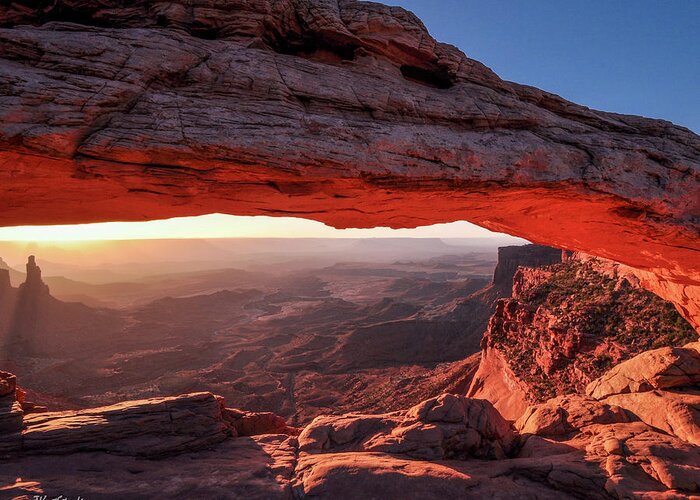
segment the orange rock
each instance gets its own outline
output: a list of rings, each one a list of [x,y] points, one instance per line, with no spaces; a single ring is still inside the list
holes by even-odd
[[[602,399],[612,395],[648,391],[654,389],[661,389],[686,386],[693,386],[700,383],[700,351],[691,347],[676,348],[665,347],[642,353],[616,366],[599,378],[590,383],[586,389],[586,393],[597,399]]]
[[[529,407],[525,413],[514,425],[520,434],[533,434],[541,436],[560,437],[579,431],[585,427],[594,424],[606,424],[628,422],[629,418],[621,408],[613,404],[606,404],[582,395],[568,395],[554,398],[542,404]]]
[[[506,419],[514,421],[521,417],[529,405],[528,389],[525,383],[516,376],[509,367],[507,361],[497,349],[485,349],[482,354],[482,359],[466,396],[490,401],[494,406]]]
[[[0,5],[0,34],[3,108],[0,123],[0,225],[139,220],[218,212],[245,215],[294,215],[319,220],[337,227],[405,227],[464,219],[535,241],[617,260],[646,273],[643,282],[676,303],[697,328],[700,324],[700,261],[697,257],[700,139],[690,130],[659,120],[595,111],[535,88],[505,81],[452,46],[436,42],[414,15],[381,4],[351,1],[280,0],[273,2],[227,2],[192,11],[183,1],[156,7],[143,3],[126,8],[114,2],[79,5],[79,24],[64,22],[74,6],[70,1],[39,8],[13,2]],[[83,203],[90,192],[90,211]],[[51,21],[50,30],[38,25]]]
[[[612,395],[602,400],[605,404],[616,405],[627,410],[630,414],[651,426],[664,431],[690,443],[700,446],[700,390],[688,388],[676,390],[654,390],[646,392],[621,394]]]

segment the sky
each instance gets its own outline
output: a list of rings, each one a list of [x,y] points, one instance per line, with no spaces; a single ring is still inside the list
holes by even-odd
[[[118,222],[80,225],[28,226],[0,228],[0,241],[47,241],[51,242],[68,241],[147,239],[192,238],[269,237],[291,237],[302,238],[319,237],[326,238],[405,237],[440,238],[450,237],[467,238],[489,238],[503,235],[499,233],[494,233],[464,221],[445,224],[440,224],[412,229],[395,229],[383,228],[338,230],[316,221],[290,217],[244,216],[233,216],[221,214],[211,214],[206,216],[176,218],[167,220],[143,222]]]
[[[592,108],[666,119],[700,133],[700,0],[384,0],[390,4],[402,6],[416,13],[437,40],[456,45],[469,56],[484,63],[505,79],[535,86]],[[439,225],[411,230],[394,230],[383,228],[338,231],[317,222],[290,218],[238,217],[216,214],[198,218],[186,218],[147,222],[94,224],[71,226],[0,228],[0,240],[21,240],[25,241],[205,237],[407,237],[489,237],[492,233],[465,222]]]
[[[384,0],[389,4],[401,6],[416,13],[437,40],[455,45],[472,58],[484,63],[504,79],[534,86],[595,109],[666,119],[700,133],[700,0]]]

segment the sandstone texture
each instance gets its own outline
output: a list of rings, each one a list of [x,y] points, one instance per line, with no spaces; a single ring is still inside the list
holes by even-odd
[[[600,399],[613,395],[634,392],[641,392],[653,389],[663,389],[684,386],[694,386],[700,384],[700,353],[698,349],[699,343],[692,343],[688,347],[674,348],[668,347],[645,352],[631,359],[616,366],[604,375],[589,384],[585,392],[594,398]]]
[[[677,390],[666,390],[662,391],[654,390],[645,392],[621,394],[610,396],[601,401],[607,404],[618,406],[627,410],[629,414],[656,428],[690,443],[700,446],[700,392],[696,384],[695,388],[685,388]]]
[[[697,343],[684,344],[695,339],[695,332],[671,305],[641,287],[638,279],[616,263],[580,254],[566,256],[562,263],[537,268],[519,267],[514,275],[512,298],[499,300],[482,341],[482,359],[468,391],[467,396],[490,400],[504,417],[514,421],[521,417],[529,405],[542,403],[553,397],[580,393],[598,399],[614,394],[697,385],[698,359]]]
[[[3,452],[30,454],[65,454],[81,452],[101,451],[132,456],[162,456],[188,450],[197,449],[223,441],[231,431],[222,417],[222,403],[213,395],[206,392],[184,396],[135,401],[87,410],[59,412],[47,412],[25,416],[21,448],[17,449],[3,447]]]
[[[672,301],[698,326],[700,295],[698,244],[700,140],[693,132],[665,121],[591,110],[535,88],[505,81],[454,47],[434,41],[418,18],[403,9],[354,0],[184,1],[166,3],[62,0],[48,4],[20,1],[0,5],[0,225],[39,224],[148,219],[218,212],[238,214],[302,216],[340,227],[406,227],[464,219],[539,242],[613,259],[638,269],[645,284]]]
[[[459,498],[605,499],[614,498],[694,498],[700,490],[700,446],[635,417],[629,410],[582,395],[561,396],[529,409],[513,428],[489,402],[446,393],[405,410],[379,415],[352,414],[319,416],[297,436],[277,432],[283,425],[279,417],[226,408],[222,399],[207,392],[137,401],[86,410],[25,415],[21,435],[11,430],[0,430],[0,496],[12,498],[31,498],[35,495],[81,495],[86,498],[108,499],[123,496],[140,499],[164,497],[283,499],[302,498],[340,499],[397,497],[413,499],[454,497]],[[3,372],[1,388],[9,394],[15,382],[11,375]]]
[[[574,394],[553,398],[542,404],[529,407],[525,413],[515,424],[516,429],[523,434],[534,434],[540,436],[553,437],[570,435],[589,425],[596,424],[610,424],[629,421],[630,419],[623,409],[617,406],[602,403],[589,397]]]
[[[209,449],[190,450],[164,459],[154,460],[102,452],[85,452],[60,455],[21,456],[2,462],[0,469],[0,498],[33,499],[35,495],[47,495],[104,500],[127,498],[142,500],[162,498],[252,499],[256,500],[291,499],[289,484],[296,459],[295,448],[287,435],[266,435],[228,439]]]
[[[430,460],[439,460],[447,458],[505,458],[514,440],[514,434],[508,424],[488,401],[471,399],[449,394],[445,394],[423,402],[405,412],[376,416],[362,416],[318,417],[302,431],[299,437],[300,449],[307,452],[328,450],[347,451],[375,451],[403,454],[409,457]]]

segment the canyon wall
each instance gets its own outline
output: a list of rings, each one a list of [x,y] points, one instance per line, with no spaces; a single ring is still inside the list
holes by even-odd
[[[698,244],[700,140],[696,134],[668,122],[592,110],[533,87],[508,82],[452,46],[436,42],[417,18],[401,8],[350,0],[320,0],[135,2],[59,0],[50,4],[22,1],[0,4],[0,225],[75,223],[116,220],[140,220],[217,212],[245,215],[299,216],[341,227],[405,227],[464,220],[541,243],[613,259],[637,269],[648,287],[674,302],[697,328],[700,323],[700,262]]]
[[[641,287],[639,279],[624,266],[580,253],[564,253],[564,262],[540,268],[519,267],[515,274],[511,298],[499,300],[482,341],[482,360],[467,393],[470,397],[487,399],[508,419],[517,420],[529,406],[559,396],[585,393],[587,385],[611,368],[634,356],[650,349],[665,347],[679,347],[696,339],[696,333],[672,305]]]

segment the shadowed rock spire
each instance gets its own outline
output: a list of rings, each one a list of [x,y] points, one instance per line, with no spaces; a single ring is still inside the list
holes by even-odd
[[[35,256],[31,255],[28,257],[28,261],[26,265],[26,275],[25,286],[37,286],[43,284],[41,275],[41,271],[40,267],[36,263]]]

